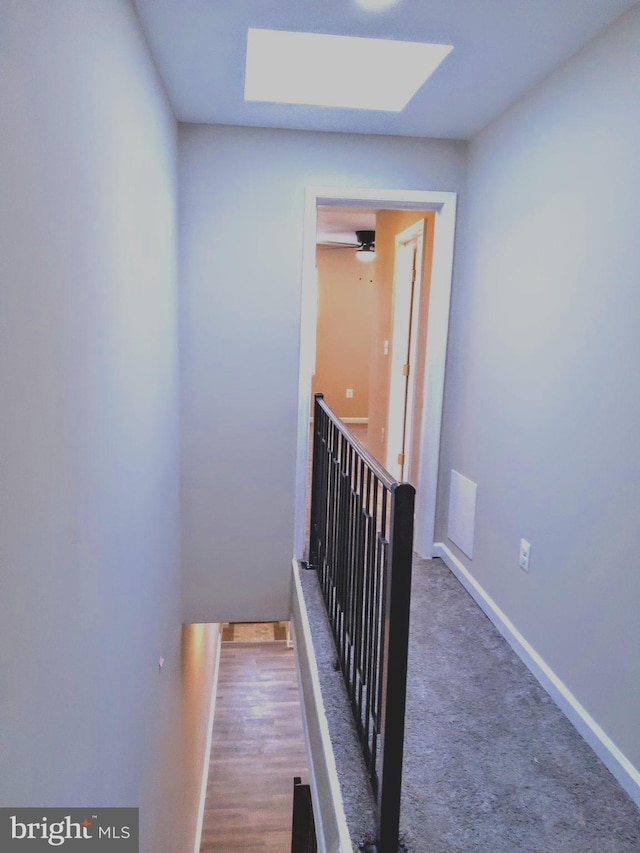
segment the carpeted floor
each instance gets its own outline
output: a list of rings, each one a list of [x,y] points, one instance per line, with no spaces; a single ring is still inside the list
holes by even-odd
[[[640,812],[441,560],[415,560],[414,564],[401,828],[410,853],[630,853],[640,851]],[[355,839],[366,830],[365,810],[351,806],[346,798],[347,819]],[[334,698],[327,709],[330,731],[347,725],[344,712],[333,712]],[[314,597],[315,572],[303,572],[305,599]],[[312,604],[309,616],[315,624],[325,616]],[[353,767],[341,785],[348,791],[353,788]],[[338,745],[348,737],[344,733],[338,737]]]

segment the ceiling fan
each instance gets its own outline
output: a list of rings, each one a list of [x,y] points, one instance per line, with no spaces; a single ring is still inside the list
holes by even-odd
[[[369,262],[375,259],[375,230],[358,230],[354,232],[337,233],[330,235],[332,239],[325,239],[318,243],[320,247],[335,249],[356,249],[356,258],[363,262]],[[352,234],[355,234],[356,242],[353,241]]]

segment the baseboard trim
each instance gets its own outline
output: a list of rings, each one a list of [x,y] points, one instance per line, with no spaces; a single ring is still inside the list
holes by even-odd
[[[552,669],[527,641],[496,603],[444,542],[434,543],[434,554],[441,558],[481,608],[524,663],[636,804],[640,808],[640,772],[618,748]]]

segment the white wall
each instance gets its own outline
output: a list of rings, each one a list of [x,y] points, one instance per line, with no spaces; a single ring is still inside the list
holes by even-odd
[[[304,192],[306,185],[348,187],[457,190],[464,180],[464,143],[208,126],[181,125],[179,133],[182,411],[184,620],[214,621],[287,618],[292,555]]]
[[[438,535],[637,769],[640,765],[640,574],[638,570],[640,486],[640,385],[638,381],[640,298],[640,170],[637,163],[640,138],[640,10],[638,6],[472,142],[470,155],[462,254],[453,299],[445,408]],[[470,560],[446,538],[448,485],[452,467],[478,484],[474,560]],[[520,537],[533,543],[529,575],[517,567]]]
[[[4,806],[141,806],[144,851],[177,851],[177,807],[180,803],[179,742],[179,540],[175,243],[175,125],[150,61],[132,8],[126,0],[21,0],[0,5],[0,536],[0,626],[0,804]],[[163,672],[157,667],[160,654],[167,660]]]

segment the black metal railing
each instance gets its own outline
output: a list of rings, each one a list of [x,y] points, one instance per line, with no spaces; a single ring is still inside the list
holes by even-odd
[[[358,441],[325,403],[322,394],[316,394],[314,408],[309,567],[317,570],[337,651],[373,790],[378,804],[378,853],[398,853],[404,726],[415,488],[408,483],[397,483]]]
[[[310,786],[302,783],[300,777],[294,777],[293,800],[291,853],[317,853],[317,842]]]

